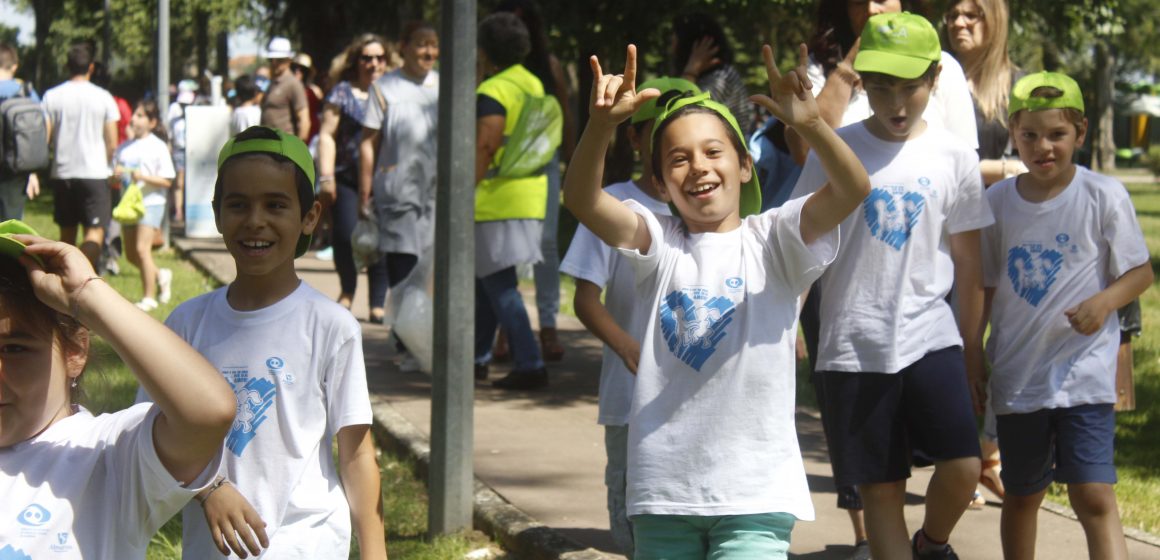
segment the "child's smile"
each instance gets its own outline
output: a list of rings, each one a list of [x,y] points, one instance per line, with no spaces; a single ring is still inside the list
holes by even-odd
[[[1028,111],[1020,114],[1017,124],[1013,124],[1012,136],[1021,159],[1038,186],[1050,188],[1063,186],[1071,180],[1073,167],[1072,160],[1074,153],[1083,143],[1086,130],[1081,126],[1077,131],[1077,126],[1066,118],[1062,110],[1049,109],[1040,111]]]
[[[740,185],[751,177],[747,157],[738,154],[731,141],[726,126],[716,115],[707,113],[691,113],[677,118],[667,126],[656,146],[661,150],[663,197],[675,204],[691,233],[731,231],[740,225]],[[746,157],[745,167],[742,167],[741,157]]]

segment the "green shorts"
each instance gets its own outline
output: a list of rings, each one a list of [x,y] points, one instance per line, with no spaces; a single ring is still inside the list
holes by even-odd
[[[787,513],[765,513],[759,514],[719,516],[657,515],[646,514],[632,517],[636,553],[635,560],[775,560],[787,558],[795,517]]]

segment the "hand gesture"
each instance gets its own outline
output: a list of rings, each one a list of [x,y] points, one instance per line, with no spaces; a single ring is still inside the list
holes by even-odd
[[[30,235],[13,235],[14,239],[26,245],[25,254],[19,259],[28,271],[30,280],[36,295],[40,300],[58,312],[71,313],[72,300],[88,280],[96,275],[91,263],[78,248],[68,244]],[[39,263],[29,255],[39,256]]]
[[[811,91],[811,83],[806,74],[808,51],[804,43],[799,46],[799,66],[784,75],[779,72],[774,62],[773,49],[768,45],[763,46],[763,56],[770,85],[770,96],[758,95],[750,97],[750,100],[764,107],[788,126],[795,127],[810,126],[820,120],[818,109]]]
[[[721,59],[715,56],[720,50],[710,35],[699,39],[693,44],[686,64],[681,75],[694,78],[693,82],[703,73],[709,69],[721,64]]]
[[[1064,311],[1072,328],[1078,333],[1089,336],[1099,331],[1110,313],[1115,310],[1103,305],[1103,301],[1098,294],[1074,307]]]
[[[247,550],[256,557],[264,549],[270,546],[265,530],[266,524],[249,503],[233,485],[228,483],[223,485],[207,497],[203,505],[206,521],[215,544],[222,554],[228,556],[231,550],[241,558],[247,558]]]
[[[854,70],[853,65],[860,47],[860,36],[853,44],[843,59],[827,77],[827,81],[834,79],[839,79],[847,83],[853,88],[860,87],[860,75]]]
[[[593,83],[590,102],[590,121],[613,127],[627,119],[645,102],[660,96],[659,90],[652,88],[637,92],[635,86],[637,66],[635,46],[630,44],[627,48],[626,62],[623,74],[613,75],[604,75],[596,55],[589,58],[593,75]]]

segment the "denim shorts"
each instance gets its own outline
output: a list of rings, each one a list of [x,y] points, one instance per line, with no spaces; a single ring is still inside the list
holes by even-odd
[[[1066,408],[1045,409],[1023,414],[997,415],[998,440],[1002,461],[1001,477],[1007,492],[1017,496],[1033,495],[1045,489],[1053,481],[1064,483],[1100,483],[1115,484],[1117,480],[1113,459],[1114,449],[1115,415],[1112,404],[1089,404]]]
[[[159,204],[157,205],[146,205],[144,214],[139,220],[137,225],[150,227],[156,229],[160,229],[165,212],[166,204]]]
[[[751,560],[779,560],[787,558],[792,530],[796,519],[788,513],[763,513],[758,514],[719,516],[656,515],[646,514],[632,517],[636,549],[635,560],[704,560],[708,559]]]

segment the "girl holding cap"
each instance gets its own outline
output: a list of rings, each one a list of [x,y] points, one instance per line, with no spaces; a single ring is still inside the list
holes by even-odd
[[[29,235],[4,236],[0,257],[0,496],[0,558],[40,558],[58,554],[80,558],[144,558],[151,535],[212,480],[219,466],[222,441],[233,420],[236,400],[217,370],[179,337],[128,302],[96,275],[85,256],[75,247]],[[116,413],[95,416],[77,403],[78,385],[88,358],[90,329],[110,344],[142,384],[156,397],[156,404],[140,404]],[[19,260],[11,254],[28,244]],[[13,232],[13,223],[7,222],[0,229]]]

